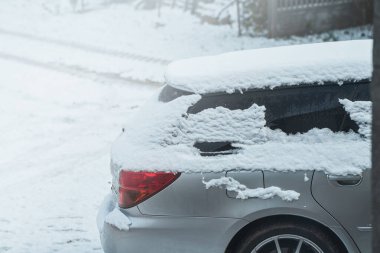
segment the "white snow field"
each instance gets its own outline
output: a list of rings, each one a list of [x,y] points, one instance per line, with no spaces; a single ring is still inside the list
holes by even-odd
[[[1,78],[0,83],[0,111],[1,115],[0,132],[0,252],[35,253],[66,252],[102,252],[96,227],[96,214],[103,198],[110,190],[109,155],[110,144],[121,132],[121,127],[127,115],[142,103],[152,92],[155,88],[148,86],[105,83],[93,81],[46,69],[0,59]]]

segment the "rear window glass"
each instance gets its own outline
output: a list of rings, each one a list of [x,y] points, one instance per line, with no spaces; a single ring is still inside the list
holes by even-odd
[[[363,81],[358,83],[348,83],[340,85],[334,83],[322,85],[311,85],[293,86],[270,89],[251,90],[243,92],[236,92],[231,94],[221,93],[206,94],[194,105],[188,109],[188,113],[192,114],[196,114],[206,109],[219,107],[223,107],[233,110],[243,110],[248,108],[255,104],[266,107],[265,118],[268,128],[275,129],[279,129],[288,134],[303,133],[315,128],[327,128],[335,132],[344,131],[344,132],[353,131],[357,132],[359,128],[357,124],[353,121],[340,103],[338,99],[348,99],[352,101],[370,101],[369,81]],[[163,102],[168,102],[181,96],[193,94],[192,93],[174,88],[170,86],[165,86],[159,95],[159,100]]]

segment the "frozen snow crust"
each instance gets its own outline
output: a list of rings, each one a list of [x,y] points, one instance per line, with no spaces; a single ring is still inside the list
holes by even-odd
[[[282,190],[281,188],[273,186],[264,188],[249,189],[249,188],[230,177],[223,177],[218,179],[212,179],[209,181],[203,181],[207,189],[214,187],[220,187],[225,186],[226,190],[236,192],[237,194],[236,198],[239,199],[257,198],[266,199],[273,198],[275,195],[286,201],[298,200],[300,195],[299,193],[292,190]]]
[[[232,52],[209,57],[201,57],[182,60],[171,63],[168,67],[165,77],[167,84],[180,89],[202,94],[213,92],[244,90],[254,88],[273,88],[285,85],[295,85],[305,83],[339,82],[361,80],[370,78],[372,73],[371,59],[372,49],[372,40],[357,40],[352,41],[321,43],[249,50]]]
[[[195,172],[220,172],[230,170],[261,170],[280,171],[315,170],[337,175],[358,174],[370,167],[370,144],[366,132],[361,128],[367,124],[359,122],[360,130],[363,134],[351,132],[347,133],[335,133],[328,129],[313,129],[303,134],[288,135],[279,130],[272,130],[265,126],[265,107],[254,104],[246,110],[231,110],[221,107],[207,109],[196,114],[187,114],[187,109],[201,98],[199,94],[180,97],[168,103],[159,102],[156,97],[147,104],[131,118],[125,132],[115,142],[112,149],[113,169],[115,177],[121,169],[137,171],[145,170],[152,171],[170,171],[190,173]],[[199,150],[193,146],[195,142],[207,142],[230,141],[235,146],[240,148],[236,154],[202,157]],[[344,105],[355,108],[355,113],[369,114],[370,106],[360,106],[361,102],[352,102],[344,100]],[[354,120],[367,120],[367,117],[354,117]]]

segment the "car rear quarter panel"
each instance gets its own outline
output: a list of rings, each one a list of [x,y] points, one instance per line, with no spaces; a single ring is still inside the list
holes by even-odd
[[[206,189],[202,181],[221,177],[226,175],[226,173],[182,174],[177,181],[161,192],[137,206],[143,215],[149,215],[178,216],[185,217],[199,217],[230,218],[247,221],[247,224],[263,218],[278,215],[292,215],[314,220],[323,225],[329,228],[340,237],[350,252],[359,252],[356,246],[351,238],[338,222],[317,203],[311,194],[311,184],[313,175],[313,171],[283,172],[264,172],[265,176],[261,184],[255,177],[250,179],[256,182],[257,187],[262,187],[277,186],[285,190],[294,190],[300,193],[299,200],[289,202],[276,197],[267,200],[255,198],[244,200],[228,197],[225,188],[214,188]],[[249,182],[249,174],[244,181]],[[223,239],[229,241],[232,237]],[[252,173],[257,178],[257,174]],[[253,183],[250,187],[254,187]]]

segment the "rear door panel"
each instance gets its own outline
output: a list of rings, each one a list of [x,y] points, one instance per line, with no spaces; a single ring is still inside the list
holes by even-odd
[[[329,176],[322,172],[315,172],[312,183],[312,194],[316,201],[340,223],[352,237],[362,252],[370,252],[371,240],[371,211],[370,186],[370,170],[364,170],[361,181],[357,182],[356,176],[340,177]]]

